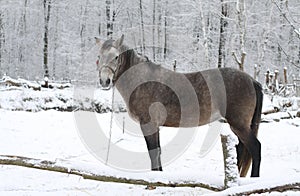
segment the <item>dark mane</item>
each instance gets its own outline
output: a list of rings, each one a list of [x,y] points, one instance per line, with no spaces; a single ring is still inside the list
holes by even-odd
[[[134,49],[130,49],[126,46],[124,44],[121,48],[121,53],[118,60],[119,67],[117,71],[116,80],[120,77],[120,75],[130,68],[130,67],[134,65],[138,65],[140,63],[146,62],[150,62],[152,63],[147,56],[142,55],[138,53],[136,53]]]

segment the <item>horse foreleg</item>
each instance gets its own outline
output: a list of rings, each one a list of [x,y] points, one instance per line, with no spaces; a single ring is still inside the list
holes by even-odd
[[[162,171],[161,158],[161,151],[159,137],[159,128],[155,126],[155,125],[151,123],[146,123],[148,124],[141,124],[141,128],[144,135],[145,140],[147,145],[148,151],[151,161],[151,170],[154,171]]]

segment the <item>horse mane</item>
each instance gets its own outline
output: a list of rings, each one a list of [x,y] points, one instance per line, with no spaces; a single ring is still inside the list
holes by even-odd
[[[122,45],[120,49],[120,53],[118,61],[119,67],[117,72],[118,72],[116,77],[119,78],[122,73],[123,73],[131,67],[140,63],[149,63],[153,64],[155,63],[151,62],[147,56],[137,53],[134,49],[130,49],[128,46],[124,45]]]
[[[121,53],[121,55],[125,54],[126,59],[130,59],[133,63],[137,64],[143,62],[151,62],[147,56],[140,53],[135,52],[135,50],[134,49],[130,49],[128,46],[124,45],[122,45],[120,49]],[[128,61],[127,63],[129,63]]]

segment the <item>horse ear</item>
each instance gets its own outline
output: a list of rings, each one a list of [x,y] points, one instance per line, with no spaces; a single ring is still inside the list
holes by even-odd
[[[96,44],[101,44],[101,40],[99,38],[95,37]]]
[[[114,46],[118,48],[123,44],[124,36],[124,34],[122,34],[122,36],[118,39],[115,41],[114,42]]]

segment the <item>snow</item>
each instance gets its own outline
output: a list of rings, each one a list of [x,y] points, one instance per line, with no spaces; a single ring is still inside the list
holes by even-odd
[[[74,114],[69,112],[60,112],[52,110],[33,113],[29,112],[0,110],[0,155],[15,155],[55,161],[70,168],[79,168],[84,171],[113,176],[137,179],[142,179],[154,182],[173,182],[178,183],[182,182],[203,183],[219,188],[223,187],[224,171],[222,150],[220,140],[214,146],[210,152],[204,157],[200,156],[200,148],[209,126],[209,125],[199,127],[196,132],[197,134],[190,146],[178,159],[165,166],[163,172],[153,172],[149,171],[139,172],[132,172],[109,167],[92,155],[80,138],[74,119]],[[212,191],[201,188],[174,188],[158,187],[154,190],[146,190],[144,186],[103,182],[82,179],[82,177],[46,171],[42,171],[12,166],[0,166],[0,195],[14,195],[18,194],[25,195],[95,195],[101,193],[115,195],[146,195],[150,194],[159,195],[163,194],[170,195],[200,195],[214,193]],[[258,137],[262,144],[261,177],[257,179],[247,178],[240,178],[240,186],[232,188],[215,194],[223,194],[236,193],[242,190],[246,190],[278,184],[300,182],[300,139],[300,129],[293,124],[299,123],[299,118],[280,120],[280,122],[261,123]],[[146,152],[145,144],[143,138],[122,132],[118,125],[114,124],[113,128],[112,141],[121,146]],[[161,135],[162,146],[166,145],[176,130],[169,128],[162,128]],[[99,122],[105,124],[104,129],[108,131],[110,114],[96,114]],[[133,164],[135,160],[128,160]]]
[[[4,88],[0,88],[0,108],[9,110],[22,111],[34,111],[34,112],[52,109],[67,111],[79,110],[105,112],[109,111],[111,108],[110,100],[112,95],[110,91],[106,92],[101,90],[89,87],[90,88],[79,88],[73,87],[62,90],[58,89],[52,89],[42,88],[41,91],[35,91],[31,89],[21,88],[13,88],[9,91],[6,87]],[[125,106],[117,100],[115,104],[116,111],[123,110]]]
[[[131,170],[140,164],[134,157],[124,160],[133,167],[131,169],[119,167],[109,162],[108,167],[99,157],[95,157],[82,137],[76,121],[76,114],[82,114],[95,115],[98,123],[104,131],[104,135],[109,136],[110,113],[97,114],[89,111],[95,111],[97,103],[103,113],[111,110],[111,91],[102,91],[91,88],[76,89],[75,87],[62,90],[56,89],[42,89],[38,91],[22,88],[0,89],[0,155],[12,155],[29,157],[53,161],[70,169],[75,168],[85,172],[122,178],[140,179],[152,182],[173,183],[201,183],[220,189],[224,186],[224,170],[222,149],[220,138],[216,138],[212,146],[204,147],[210,151],[203,153],[203,146],[207,133],[214,125],[207,125],[197,128],[191,141],[176,159],[163,164],[164,172],[150,172],[150,163],[144,139],[138,125],[133,122],[126,113],[117,113],[125,107],[118,94],[116,95],[114,119],[112,137],[112,143],[119,147],[133,152],[144,153],[145,170]],[[261,177],[257,179],[245,178],[240,178],[237,186],[215,194],[227,195],[262,187],[268,187],[273,185],[296,182],[300,182],[300,145],[299,141],[300,135],[300,118],[296,118],[296,114],[299,107],[299,98],[284,99],[277,97],[271,97],[273,101],[266,95],[264,98],[263,111],[269,111],[276,107],[281,108],[282,112],[262,116],[266,123],[261,124],[258,137],[262,144]],[[95,195],[100,192],[115,195],[167,194],[194,195],[210,194],[215,192],[202,188],[174,188],[158,187],[154,190],[146,190],[144,186],[93,181],[83,179],[79,176],[56,173],[12,166],[0,166],[0,195],[13,195],[17,194],[28,195],[70,195]],[[187,129],[163,128],[161,130],[161,143],[162,149],[170,144],[179,131],[191,132]],[[222,124],[221,134],[233,136],[230,141],[233,146],[238,140],[232,133],[227,124]],[[69,108],[75,112],[60,112],[50,108]],[[283,108],[284,103],[293,103],[291,108]],[[178,149],[178,143],[173,143],[170,149]],[[163,161],[167,153],[163,149],[162,154]],[[123,133],[123,119],[125,119],[125,133]],[[103,142],[107,148],[107,142],[99,139],[99,143]],[[108,157],[114,157],[113,150]]]

